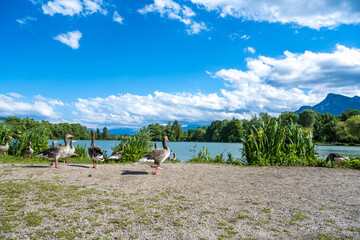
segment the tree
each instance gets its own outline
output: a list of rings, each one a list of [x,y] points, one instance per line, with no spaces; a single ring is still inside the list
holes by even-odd
[[[234,118],[226,124],[221,130],[221,134],[220,132],[221,137],[221,141],[228,142],[240,142],[241,140],[241,138],[244,132],[243,128],[240,122],[240,120]]]
[[[213,142],[220,141],[220,134],[222,127],[229,121],[227,120],[222,120],[224,121],[218,120],[215,121],[214,120],[208,128],[207,128],[205,137],[205,141]]]
[[[281,113],[279,117],[279,121],[280,119],[282,123],[286,125],[290,125],[292,123],[297,123],[297,122],[299,118],[299,116],[293,112],[289,111],[285,111]]]
[[[172,138],[173,140],[171,141],[182,141],[184,139],[184,135],[185,135],[181,125],[177,120],[175,120],[171,127]]]
[[[360,115],[357,115],[350,118],[345,122],[346,127],[346,131],[347,129],[349,135],[351,136],[354,141],[359,141],[360,139]]]
[[[329,122],[325,124],[321,130],[320,136],[321,134],[322,138],[321,141],[332,142],[336,142],[338,141],[338,137],[336,132],[336,128],[339,123],[339,121],[335,119],[334,119]]]
[[[315,123],[316,112],[310,109],[309,109],[302,111],[299,115],[299,121],[298,119],[299,124],[310,129],[312,129]]]
[[[151,124],[147,127],[150,132],[152,140],[153,141],[161,141],[163,136],[165,135],[164,133],[166,128],[158,123],[155,124]]]
[[[102,138],[103,140],[107,140],[108,136],[108,131],[107,127],[104,127],[103,130],[102,134]]]
[[[102,138],[101,132],[100,131],[98,127],[96,130],[96,137],[95,135],[96,139],[101,140]]]
[[[345,121],[350,118],[354,116],[360,115],[360,111],[358,110],[353,110],[347,109],[346,111],[342,113],[339,117],[340,121]]]

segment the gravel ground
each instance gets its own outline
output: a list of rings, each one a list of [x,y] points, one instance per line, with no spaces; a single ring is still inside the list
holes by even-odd
[[[183,163],[165,163],[159,176],[151,174],[154,170],[144,165],[98,165],[98,169],[93,169],[88,165],[62,164],[62,169],[54,169],[44,165],[0,164],[0,239],[21,238],[60,239],[233,239],[360,239],[360,171],[354,170],[334,168],[296,167],[241,167],[226,165]]]

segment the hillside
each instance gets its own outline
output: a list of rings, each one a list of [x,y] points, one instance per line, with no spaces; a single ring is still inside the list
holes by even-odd
[[[294,113],[298,114],[304,110],[309,109],[311,109],[320,113],[328,113],[336,116],[340,115],[348,109],[354,110],[356,109],[360,110],[360,97],[356,96],[352,97],[353,98],[349,97],[338,94],[329,93],[325,99],[312,107],[310,106],[304,106],[300,107],[300,109],[294,112]]]

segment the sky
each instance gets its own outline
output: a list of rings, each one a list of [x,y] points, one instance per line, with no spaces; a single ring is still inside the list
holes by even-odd
[[[351,97],[360,95],[360,0],[354,0],[125,0],[0,0],[0,117],[26,117],[53,122],[80,123],[90,128],[138,128],[153,123],[165,123],[176,120],[185,125],[200,124],[208,125],[211,121],[234,118],[249,119],[255,114],[267,112],[274,117],[285,111],[295,111],[305,105],[315,105],[324,99],[328,93],[336,93]]]

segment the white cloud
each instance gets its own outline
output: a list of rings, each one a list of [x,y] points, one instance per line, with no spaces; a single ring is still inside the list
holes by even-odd
[[[34,99],[48,103],[51,105],[55,105],[64,106],[64,104],[61,100],[57,100],[45,97],[44,97],[41,95],[37,95],[33,97],[35,98]]]
[[[17,19],[16,21],[21,24],[26,24],[31,21],[36,21],[37,19],[38,18],[34,18],[32,17],[28,16],[26,17],[21,19]]]
[[[50,106],[46,103],[42,101],[36,101],[30,102],[18,101],[18,99],[16,96],[15,98],[6,96],[2,94],[0,94],[0,115],[3,116],[31,116],[29,117],[35,116],[43,118],[55,119],[60,117],[59,116],[56,112],[55,113],[53,107]]]
[[[185,5],[181,5],[171,0],[154,0],[155,3],[144,6],[143,8],[138,10],[138,12],[144,15],[148,13],[154,12],[158,12],[161,17],[168,17],[166,18],[177,20],[183,23],[187,26],[187,32],[189,35],[193,34],[197,34],[201,32],[201,30],[207,30],[205,23],[201,22],[197,22],[192,19],[196,14],[192,9]]]
[[[79,47],[79,40],[81,39],[82,35],[82,34],[80,31],[76,30],[76,31],[65,33],[67,34],[61,34],[55,37],[54,38],[54,39],[59,41],[69,46],[73,49],[78,49]]]
[[[139,127],[156,122],[162,123],[172,121],[176,119],[184,123],[208,123],[216,119],[249,118],[254,114],[265,112],[275,116],[284,111],[294,111],[304,105],[314,105],[324,99],[328,93],[336,93],[349,96],[360,95],[360,50],[337,45],[331,53],[319,53],[307,51],[303,53],[293,53],[286,51],[281,58],[273,58],[262,56],[246,59],[247,65],[247,70],[231,69],[222,69],[214,73],[207,73],[215,78],[222,78],[225,82],[225,87],[218,93],[207,94],[173,93],[156,92],[145,96],[129,94],[114,95],[104,98],[93,98],[83,99],[79,98],[75,104],[78,119],[85,125],[92,126],[101,123],[102,126],[115,127],[125,126],[130,127]]]
[[[250,1],[228,0],[190,0],[199,6],[204,7],[209,11],[213,10],[220,11],[220,16],[222,17],[231,16],[245,20],[260,21],[266,21],[272,23],[277,22],[285,24],[290,23],[294,23],[300,26],[304,26],[319,30],[322,27],[333,28],[343,24],[355,24],[360,23],[360,5],[358,0],[343,0],[339,1],[329,0],[319,0],[315,1],[311,0],[299,0],[290,2],[287,0],[254,0]]]
[[[243,50],[249,52],[253,54],[257,51],[252,47],[248,47]]]
[[[248,40],[250,37],[251,36],[243,35],[242,34],[241,39]]]
[[[10,96],[16,98],[24,98],[24,96],[20,94],[11,92],[10,93],[6,93]]]
[[[75,15],[79,15],[81,13],[84,15],[90,14],[98,12],[105,15],[107,14],[107,11],[101,7],[102,5],[102,0],[82,0],[84,1],[76,0],[55,0],[53,1],[48,1],[47,4],[43,4],[42,6],[43,12],[44,14],[48,14],[52,16],[55,14],[59,14],[71,16]]]
[[[360,77],[360,50],[353,48],[351,49],[338,44],[332,53],[316,53],[308,51],[301,54],[296,54],[286,51],[283,58],[279,59],[261,56],[256,59],[248,58],[247,63],[248,71],[232,69],[223,69],[211,75],[226,80],[234,90],[230,91],[227,89],[221,91],[223,96],[234,101],[232,105],[235,109],[241,107],[257,112],[268,112],[274,115],[286,110],[295,110],[303,105],[313,105],[321,100],[330,92],[351,96],[360,95],[360,85],[358,80]]]
[[[113,95],[106,98],[100,98],[78,99],[75,105],[82,118],[81,121],[87,124],[101,123],[105,126],[119,126],[138,127],[155,122],[163,122],[172,121],[176,119],[183,122],[211,121],[214,119],[221,119],[234,117],[242,117],[243,115],[226,111],[226,99],[220,97],[216,94],[211,94],[205,95],[200,93],[196,94],[180,93],[172,94],[161,92],[156,92],[152,95],[140,96],[139,95],[127,94],[115,96]]]
[[[117,22],[121,24],[123,24],[123,19],[119,14],[117,11],[115,11],[113,17],[113,21]]]

